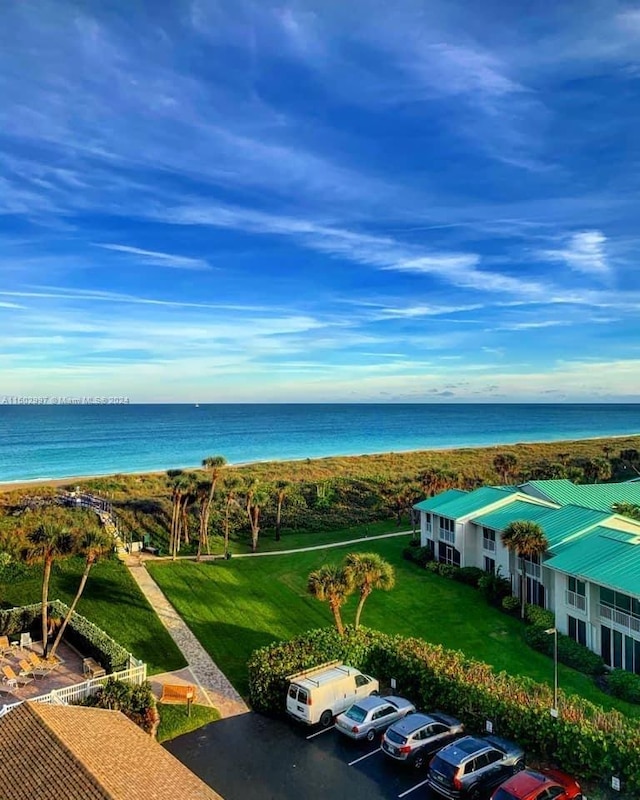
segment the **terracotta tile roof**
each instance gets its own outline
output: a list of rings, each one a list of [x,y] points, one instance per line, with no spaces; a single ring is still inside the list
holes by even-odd
[[[6,800],[126,800],[222,800],[219,796],[173,756],[120,712],[76,706],[63,706],[26,702],[0,718],[0,740],[2,744],[0,762],[0,796]]]

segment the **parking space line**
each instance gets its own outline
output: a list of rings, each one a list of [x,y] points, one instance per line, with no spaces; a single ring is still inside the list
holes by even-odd
[[[378,747],[377,749],[366,754],[358,758],[353,761],[348,763],[348,766],[351,766],[363,760],[368,758],[373,755],[381,751],[382,747]]]
[[[335,728],[335,724],[314,733],[306,737],[307,740],[313,739],[317,736],[321,735]]]
[[[402,798],[428,783],[428,779],[426,779],[409,789],[399,795],[398,794],[398,798]]]

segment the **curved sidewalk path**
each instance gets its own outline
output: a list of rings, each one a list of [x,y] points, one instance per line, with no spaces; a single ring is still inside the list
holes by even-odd
[[[163,684],[182,684],[195,683],[203,699],[218,710],[223,718],[249,712],[248,706],[214,662],[162,592],[144,566],[142,560],[134,556],[127,556],[124,560],[137,584],[153,608],[187,661],[188,666],[178,671],[151,676],[150,682],[157,692]]]

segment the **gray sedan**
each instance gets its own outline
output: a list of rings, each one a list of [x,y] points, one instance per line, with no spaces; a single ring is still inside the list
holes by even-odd
[[[412,713],[416,710],[413,704],[403,698],[392,696],[381,697],[375,696],[370,696],[360,700],[336,718],[336,729],[350,738],[357,740],[365,739],[372,742],[378,733],[383,732],[392,724]]]

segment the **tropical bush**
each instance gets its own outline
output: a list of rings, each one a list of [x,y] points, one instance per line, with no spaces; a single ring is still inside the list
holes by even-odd
[[[377,677],[382,686],[394,678],[399,691],[422,708],[436,707],[460,717],[470,731],[482,728],[485,720],[491,720],[497,734],[519,741],[529,755],[562,763],[564,768],[585,778],[595,778],[615,774],[623,779],[625,791],[640,793],[640,728],[617,711],[608,712],[576,696],[566,697],[561,690],[559,696],[560,718],[554,719],[549,712],[553,704],[553,692],[549,687],[526,678],[495,672],[489,665],[469,659],[462,654],[420,640],[388,635],[366,629],[350,630],[341,638],[332,628],[310,632],[290,641],[271,645],[254,652],[249,662],[250,700],[257,711],[271,714],[284,713],[288,675],[337,658]]]
[[[470,566],[468,567],[456,568],[452,575],[453,579],[464,584],[471,586],[474,588],[478,588],[479,582],[486,573],[481,568]]]
[[[607,681],[608,687],[612,695],[632,703],[640,703],[640,675],[635,674],[621,669],[615,669],[607,674]]]
[[[485,573],[480,579],[478,583],[478,587],[488,602],[494,605],[500,606],[504,598],[511,596],[511,584],[509,580],[502,575],[500,568],[494,573]]]
[[[521,604],[519,598],[516,596],[510,595],[503,598],[501,604],[502,609],[506,612],[510,614],[514,614],[519,613]]]
[[[434,557],[432,548],[429,546],[409,546],[403,549],[403,557],[408,560],[412,561],[423,567],[427,566],[427,563],[432,562]]]
[[[146,682],[140,685],[134,685],[113,679],[109,679],[94,695],[85,699],[81,704],[87,706],[120,711],[146,732],[151,734],[155,729],[159,721],[155,698],[152,693],[150,684]]]
[[[530,624],[541,628],[545,630],[554,628],[555,624],[555,616],[553,612],[538,606],[529,604],[525,606],[525,620]]]

